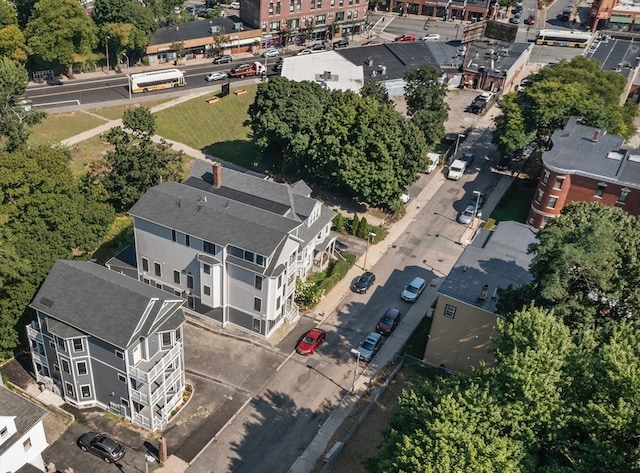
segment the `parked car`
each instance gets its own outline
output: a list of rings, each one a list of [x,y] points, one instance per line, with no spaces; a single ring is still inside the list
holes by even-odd
[[[271,58],[280,56],[279,55],[279,51],[276,49],[269,49],[265,51],[264,51],[262,55],[262,57],[267,58]]]
[[[282,63],[278,63],[272,68],[274,72],[281,73],[283,65]]]
[[[416,36],[412,34],[404,34],[400,36],[395,38],[394,41],[397,42],[411,42],[416,40]]]
[[[310,48],[305,48],[301,50],[296,54],[298,56],[312,54],[315,52]]]
[[[313,51],[323,51],[326,49],[326,45],[323,43],[315,43],[310,49]]]
[[[471,153],[463,153],[462,157],[459,159],[466,163],[466,167],[469,167],[473,162],[475,158],[475,155]]]
[[[515,13],[513,17],[511,18],[510,22],[514,24],[519,24],[521,21],[521,13]]]
[[[221,55],[216,57],[212,60],[213,64],[220,64],[231,63],[232,61],[232,56],[230,55]]]
[[[376,326],[376,331],[383,335],[390,335],[395,329],[398,325],[401,319],[401,312],[397,309],[393,308],[389,308],[385,313],[381,319]]]
[[[206,80],[209,82],[215,81],[223,79],[227,77],[227,74],[222,72],[212,72],[205,77],[205,81]]]
[[[478,209],[481,209],[484,205],[486,201],[486,195],[482,193],[476,194],[475,193],[470,196],[468,203],[468,206],[474,206],[474,208],[477,204]]]
[[[382,336],[376,332],[372,332],[362,341],[357,350],[360,359],[367,362],[371,361],[379,349],[382,341]]]
[[[420,40],[425,41],[440,41],[440,35],[436,33],[429,33],[420,37]]]
[[[375,281],[375,275],[370,272],[366,272],[356,278],[352,283],[351,287],[352,291],[362,294],[366,293],[368,289],[372,286]]]
[[[524,22],[525,24],[530,25],[535,25],[536,19],[537,18],[533,15],[530,15]]]
[[[314,328],[306,332],[304,336],[298,341],[296,348],[296,352],[302,355],[312,355],[317,348],[325,341],[326,333],[323,329]]]
[[[475,204],[473,205],[468,205],[466,209],[457,216],[457,221],[462,224],[468,225],[472,222],[474,218],[474,214],[478,217],[482,217],[482,210],[478,208],[476,213],[476,208]]]
[[[349,46],[349,42],[347,38],[345,37],[343,37],[334,42],[333,43],[333,48],[335,49]]]
[[[336,240],[334,244],[335,249],[340,252],[342,253],[350,251],[349,250],[349,248],[347,244],[339,240]]]
[[[404,288],[401,294],[402,299],[408,302],[415,302],[420,295],[423,291],[426,285],[426,281],[422,278],[418,277],[414,277],[410,283]]]
[[[112,463],[121,459],[125,454],[125,449],[120,443],[112,439],[105,434],[94,432],[88,432],[79,437],[77,441],[78,446],[85,452],[89,452],[101,458],[108,463]]]
[[[361,46],[370,46],[383,44],[380,41],[372,40],[366,42],[361,44]]]
[[[229,6],[230,9],[239,10],[240,8],[240,3],[238,1],[234,1],[230,3]]]
[[[496,166],[496,170],[504,171],[508,170],[511,166],[512,162],[512,157],[507,155],[505,155],[501,157]]]

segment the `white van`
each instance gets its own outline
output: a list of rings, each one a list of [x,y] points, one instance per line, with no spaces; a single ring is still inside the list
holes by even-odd
[[[463,160],[456,159],[449,167],[447,175],[448,179],[456,180],[456,181],[460,179],[464,173],[466,168],[466,164]]]
[[[440,154],[436,153],[429,152],[428,154],[427,152],[428,163],[425,171],[428,175],[429,174],[435,170],[438,166],[440,162],[441,157]]]

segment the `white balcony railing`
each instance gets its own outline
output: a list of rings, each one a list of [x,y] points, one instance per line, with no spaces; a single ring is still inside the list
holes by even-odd
[[[148,370],[144,370],[134,367],[130,367],[129,372],[130,376],[137,380],[148,384],[152,381],[164,371],[180,353],[182,348],[182,342],[179,342],[173,347],[163,356]]]

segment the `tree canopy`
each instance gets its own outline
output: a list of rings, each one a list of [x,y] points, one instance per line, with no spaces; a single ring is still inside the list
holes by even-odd
[[[597,204],[574,202],[564,208],[561,214],[537,234],[538,242],[530,247],[530,252],[535,253],[530,269],[533,278],[532,282],[519,288],[502,291],[499,298],[499,311],[507,315],[534,301],[537,306],[550,308],[571,327],[593,326],[604,323],[609,320],[630,319],[636,320],[640,311],[640,228],[640,220],[617,207]]]
[[[447,118],[449,108],[445,101],[446,93],[446,88],[442,81],[440,74],[432,66],[422,66],[417,69],[406,71],[405,76],[406,85],[405,90],[405,97],[407,105],[407,111],[413,122],[423,133],[427,146],[432,148],[441,141],[445,134],[444,124]]]
[[[82,58],[90,55],[97,42],[96,27],[93,21],[86,13],[80,2],[76,0],[40,0],[35,4],[33,13],[25,29],[27,43],[34,53],[44,62],[63,65],[72,70],[71,66]]]
[[[515,313],[509,322],[498,324],[499,335],[495,342],[496,367],[479,369],[470,375],[418,382],[404,391],[399,400],[399,411],[394,417],[377,456],[366,461],[367,470],[373,473],[474,471],[483,472],[548,472],[639,471],[637,432],[639,415],[640,332],[636,324],[625,321],[602,330],[590,329],[573,333],[551,311],[531,306]]]
[[[0,358],[11,356],[18,340],[17,335],[23,316],[36,291],[56,259],[81,256],[95,249],[104,236],[114,217],[113,208],[80,191],[68,166],[69,156],[64,150],[42,146],[29,148],[23,147],[10,153],[0,152],[0,194],[3,198],[0,202],[0,293]]]
[[[503,153],[509,154],[535,140],[543,147],[547,145],[552,133],[563,128],[571,115],[582,117],[585,125],[602,128],[613,134],[629,137],[634,133],[633,118],[637,111],[637,106],[629,102],[620,106],[620,98],[625,90],[625,78],[616,72],[602,70],[598,62],[581,56],[577,56],[570,61],[562,61],[554,67],[546,67],[527,78],[527,86],[524,92],[505,94],[501,106],[503,113],[495,118],[496,128],[493,139]]]
[[[396,210],[400,204],[399,197],[417,177],[417,173],[426,167],[426,146],[421,132],[408,120],[397,113],[377,90],[374,97],[369,96],[361,97],[351,92],[328,91],[313,82],[295,82],[282,78],[274,78],[268,82],[259,85],[255,101],[249,108],[250,123],[257,146],[262,150],[264,163],[284,176],[312,181],[321,180],[324,185],[352,196],[359,201],[374,206]]]
[[[147,189],[168,180],[180,181],[182,174],[183,153],[172,150],[170,145],[163,140],[158,143],[151,141],[155,130],[155,119],[149,110],[143,107],[126,110],[123,119],[123,127],[112,128],[106,135],[107,140],[116,149],[107,153],[104,162],[94,166],[84,183],[85,188],[90,189],[98,195],[104,194],[95,189],[95,185],[101,185],[108,196],[107,200],[119,211],[124,211],[130,208]]]

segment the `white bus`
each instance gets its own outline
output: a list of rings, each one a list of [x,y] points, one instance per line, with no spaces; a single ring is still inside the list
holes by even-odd
[[[568,30],[541,29],[538,33],[536,39],[536,44],[541,45],[559,46],[585,48],[589,45],[593,37],[592,33]]]
[[[140,92],[145,92],[162,89],[182,86],[186,85],[186,80],[182,71],[175,69],[167,69],[169,70],[164,70],[149,72],[135,74],[131,74],[130,79],[131,92],[135,93]]]

